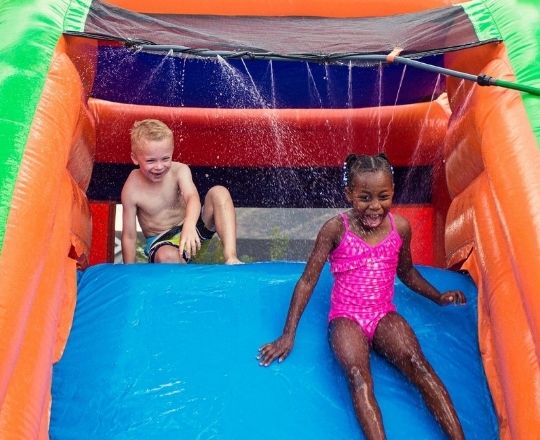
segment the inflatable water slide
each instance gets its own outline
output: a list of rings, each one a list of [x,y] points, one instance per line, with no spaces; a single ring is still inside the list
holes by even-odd
[[[439,308],[414,295],[396,280],[397,309],[410,321],[428,357],[449,389],[468,439],[532,439],[540,436],[540,270],[540,33],[540,12],[535,0],[303,1],[249,1],[5,0],[0,4],[0,319],[0,439],[281,438],[360,438],[347,390],[325,339],[330,274],[326,267],[300,328],[295,349],[285,363],[261,369],[255,359],[257,347],[279,334],[294,284],[305,263],[265,262],[238,266],[113,264],[115,209],[124,179],[132,168],[128,130],[136,119],[160,118],[172,128],[175,136],[175,159],[189,164],[201,194],[217,183],[229,187],[236,206],[275,209],[346,208],[339,177],[346,154],[385,152],[395,166],[395,210],[409,217],[414,228],[413,257],[426,277],[439,288],[462,288],[470,300],[464,307]],[[372,360],[376,389],[389,439],[445,438],[413,388],[376,355]]]

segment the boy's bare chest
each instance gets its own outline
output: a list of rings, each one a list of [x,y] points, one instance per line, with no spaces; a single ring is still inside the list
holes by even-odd
[[[165,187],[161,188],[155,187],[151,188],[146,192],[145,196],[140,198],[138,205],[138,210],[150,215],[156,215],[163,211],[176,210],[180,209],[182,206],[182,199],[180,191],[176,185],[171,187]]]

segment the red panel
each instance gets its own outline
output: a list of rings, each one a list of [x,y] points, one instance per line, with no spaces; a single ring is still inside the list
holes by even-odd
[[[96,163],[131,163],[129,131],[134,121],[149,118],[160,119],[170,126],[175,136],[175,159],[195,166],[277,166],[288,167],[311,166],[340,166],[345,156],[351,152],[361,152],[369,154],[385,151],[394,165],[429,165],[437,161],[446,130],[448,118],[447,114],[439,102],[387,107],[356,109],[285,109],[273,110],[251,109],[177,108],[112,103],[100,100],[91,100],[90,107],[98,120],[97,129]]]
[[[435,259],[433,242],[434,234],[434,208],[430,205],[401,205],[393,208],[392,211],[408,219],[411,225],[412,233],[411,250],[414,264],[428,265],[433,266],[435,263]]]
[[[114,226],[116,205],[111,203],[98,203],[92,202],[90,205],[92,216],[92,244],[90,256],[90,265],[109,262],[110,263],[114,262],[114,239],[115,241]]]

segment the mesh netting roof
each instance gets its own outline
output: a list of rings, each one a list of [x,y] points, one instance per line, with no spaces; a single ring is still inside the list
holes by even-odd
[[[481,43],[465,11],[459,6],[431,10],[415,13],[381,17],[354,18],[294,17],[214,16],[159,14],[140,14],[94,1],[86,21],[84,32],[116,39],[161,45],[175,45],[198,49],[207,49],[213,51],[237,51],[259,53],[294,54],[310,54],[387,53],[397,47],[403,48],[403,53],[438,52]]]

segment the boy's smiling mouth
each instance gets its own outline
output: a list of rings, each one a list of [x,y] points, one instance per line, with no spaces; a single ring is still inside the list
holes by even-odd
[[[150,174],[154,179],[159,180],[166,174],[166,170],[159,172],[151,172]]]

